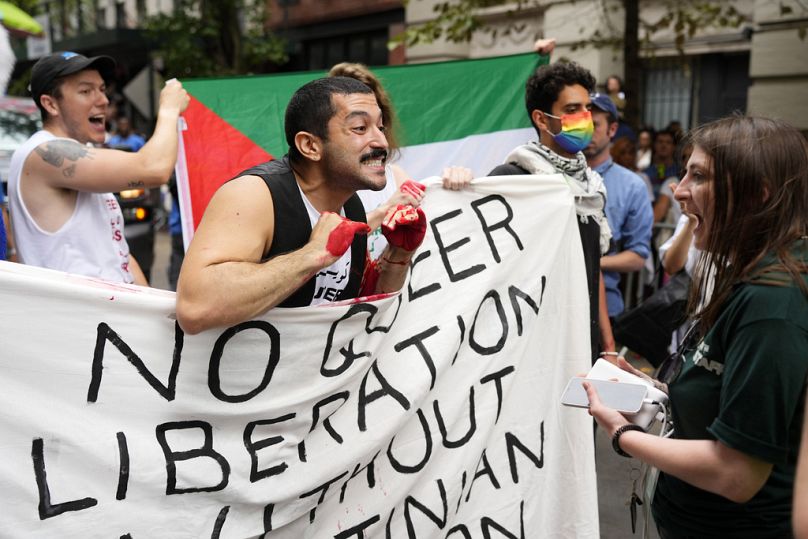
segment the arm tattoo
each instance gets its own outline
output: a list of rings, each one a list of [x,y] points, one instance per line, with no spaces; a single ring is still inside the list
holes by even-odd
[[[88,148],[74,141],[62,140],[55,140],[42,145],[35,149],[36,153],[47,163],[56,167],[63,167],[65,160],[74,161],[85,157],[91,158]],[[74,162],[62,171],[63,175],[67,177],[74,177],[76,165]]]
[[[126,185],[130,188],[135,188],[144,187],[145,185],[144,181],[131,181]]]

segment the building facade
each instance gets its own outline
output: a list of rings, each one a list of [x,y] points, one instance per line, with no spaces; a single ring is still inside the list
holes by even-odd
[[[348,61],[374,65],[402,64],[405,60],[403,50],[389,51],[387,44],[392,37],[404,30],[405,11],[402,0],[269,0],[270,19],[269,28],[276,34],[287,39],[290,60],[285,70],[324,70],[339,62]]]
[[[642,122],[660,128],[675,120],[686,128],[735,112],[785,118],[801,130],[808,131],[808,105],[803,98],[808,92],[808,5],[798,0],[775,2],[764,0],[727,0],[746,19],[739,26],[702,28],[684,42],[683,55],[676,49],[674,32],[669,28],[655,32],[641,50],[641,63],[636,66],[625,65],[621,48],[580,46],[596,37],[621,39],[624,32],[623,2],[615,0],[535,0],[514,11],[515,3],[478,11],[490,31],[476,33],[470,42],[457,44],[441,42],[407,48],[406,62],[419,62],[481,57],[528,52],[537,37],[554,37],[558,41],[553,59],[568,58],[589,68],[601,83],[614,74],[622,77],[629,68],[639,70],[642,82],[640,105]],[[434,18],[434,7],[439,0],[412,0],[406,7],[406,25],[416,25]],[[639,0],[639,17],[646,21],[656,21],[665,15],[666,2],[659,0]]]

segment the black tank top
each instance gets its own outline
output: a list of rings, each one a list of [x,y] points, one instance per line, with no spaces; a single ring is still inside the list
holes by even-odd
[[[311,223],[287,156],[282,159],[266,162],[241,172],[236,177],[251,175],[262,177],[267,186],[273,199],[275,221],[273,239],[269,251],[263,255],[264,260],[299,249],[308,242],[312,229]],[[357,235],[351,245],[351,269],[348,283],[334,301],[358,297],[365,265],[367,242],[366,235]],[[315,278],[312,278],[281,303],[278,307],[295,307],[311,305],[315,290]],[[346,217],[351,220],[366,223],[366,212],[358,196],[354,193],[343,206]]]

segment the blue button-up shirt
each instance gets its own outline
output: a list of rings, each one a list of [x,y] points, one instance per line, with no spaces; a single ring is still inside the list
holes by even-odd
[[[0,260],[6,260],[6,254],[7,247],[6,232],[3,220],[0,214]],[[3,188],[0,182],[0,205],[4,204],[5,200],[5,196]]]
[[[650,246],[653,224],[653,209],[645,182],[635,173],[613,162],[610,157],[603,163],[594,169],[603,177],[607,192],[607,199],[605,211],[609,225],[612,231],[612,245],[608,254],[612,255],[622,251],[631,250],[646,260],[650,254]],[[613,317],[624,311],[624,301],[618,286],[621,279],[620,273],[603,271],[609,317]]]

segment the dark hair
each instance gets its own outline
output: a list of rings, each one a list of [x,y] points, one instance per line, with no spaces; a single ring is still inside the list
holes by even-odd
[[[623,82],[621,78],[619,76],[615,75],[609,75],[611,76],[607,77],[605,85],[607,93],[608,93],[608,82],[611,78],[612,79],[616,80],[618,84],[620,90],[623,91]]]
[[[633,163],[627,168],[632,171],[636,171],[636,146],[629,136],[623,136],[616,139],[612,144],[610,148],[610,155],[614,161],[622,166],[626,166],[620,161],[623,152],[629,147],[632,149]]]
[[[525,102],[529,118],[534,110],[540,110],[544,112],[550,112],[559,95],[566,86],[580,85],[586,89],[590,94],[594,92],[596,83],[595,79],[590,72],[575,62],[557,62],[552,64],[541,66],[530,76],[526,84]]]
[[[337,113],[332,98],[334,94],[342,95],[357,94],[372,94],[373,92],[368,86],[353,78],[345,77],[327,77],[314,80],[306,84],[297,90],[292,97],[287,107],[285,115],[285,134],[289,149],[289,156],[292,161],[298,161],[302,158],[295,145],[294,139],[296,134],[302,131],[308,132],[326,141],[328,132],[328,121]]]
[[[638,130],[637,132],[638,138],[641,133],[646,132],[648,133],[652,140],[652,142],[655,135],[655,130],[652,126],[646,125],[641,125]]]
[[[713,203],[708,213],[702,217],[711,224],[705,250],[698,263],[695,290],[691,296],[691,309],[704,297],[706,304],[699,314],[702,333],[714,324],[736,284],[752,281],[762,284],[786,286],[793,282],[808,296],[808,287],[800,274],[808,272],[806,264],[795,259],[790,253],[795,241],[808,234],[808,146],[805,139],[798,130],[782,121],[764,118],[732,116],[705,125],[692,132],[689,138],[694,146],[705,152],[711,160]],[[768,254],[774,255],[775,263],[759,268],[760,261]],[[711,296],[706,298],[711,274],[714,284]]]
[[[395,112],[390,98],[384,89],[378,78],[372,73],[368,67],[360,63],[343,62],[333,66],[329,72],[329,77],[335,77],[340,76],[353,78],[360,81],[369,87],[373,91],[377,102],[382,112],[382,116],[385,128],[385,137],[388,143],[388,155],[392,157],[398,152],[399,144],[396,134],[397,124]]]
[[[40,102],[42,95],[48,95],[57,100],[61,99],[63,97],[62,88],[67,76],[59,77],[52,80],[46,85],[41,95],[37,98],[34,101],[39,110],[43,124],[51,117]]]
[[[672,142],[674,145],[678,145],[677,135],[674,131],[666,129],[661,130],[657,131],[653,134],[653,144],[655,144],[659,136],[667,136],[671,137]]]

